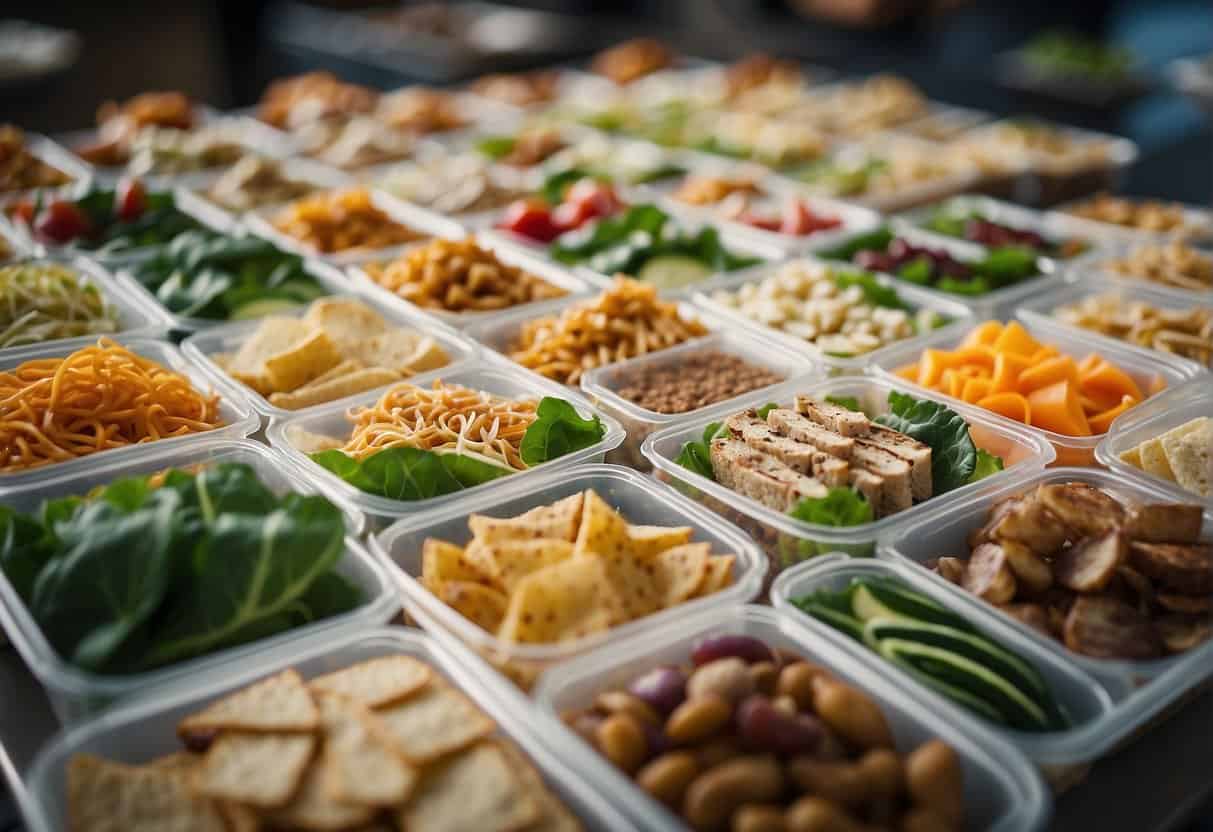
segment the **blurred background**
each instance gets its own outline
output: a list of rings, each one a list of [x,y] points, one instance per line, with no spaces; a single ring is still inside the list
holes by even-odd
[[[389,89],[409,82],[454,83],[485,71],[578,60],[604,45],[639,34],[657,34],[688,54],[723,59],[759,50],[812,62],[849,75],[881,70],[899,73],[918,83],[931,98],[1003,114],[1027,113],[1131,137],[1143,152],[1126,183],[1126,192],[1207,204],[1213,196],[1213,64],[1213,4],[1206,0],[856,0],[538,0],[504,3],[326,3],[178,0],[169,3],[134,0],[121,5],[45,0],[39,3],[9,4],[23,19],[53,28],[36,28],[9,20],[0,29],[0,117],[32,129],[53,132],[89,125],[101,101],[124,98],[148,89],[178,89],[220,108],[252,105],[269,79],[308,69],[330,69],[351,80]],[[1039,78],[1015,63],[1024,54],[1043,56],[1068,71],[1061,84]]]

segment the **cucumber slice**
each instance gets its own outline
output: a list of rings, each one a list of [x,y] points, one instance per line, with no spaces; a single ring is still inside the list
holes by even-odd
[[[928,597],[910,590],[898,583],[883,580],[861,579],[856,582],[858,586],[852,601],[855,616],[865,621],[872,618],[894,618],[938,624],[953,627],[971,633],[973,628],[969,622]]]
[[[892,662],[925,685],[936,690],[946,697],[995,723],[1004,725],[1008,723],[999,710],[981,698],[970,693],[964,689],[947,683],[936,677],[921,671],[910,662],[904,660],[899,657],[895,657]]]
[[[864,641],[877,649],[880,642],[887,638],[911,640],[948,650],[977,663],[1007,680],[1026,696],[1039,700],[1046,700],[1050,698],[1048,689],[1038,672],[1023,659],[977,634],[960,631],[950,627],[914,621],[875,618],[867,621],[864,628]]]
[[[952,686],[960,687],[997,709],[1011,726],[1027,731],[1048,731],[1055,726],[1046,711],[1026,696],[1007,680],[977,663],[949,650],[905,639],[885,638],[879,644],[879,654],[892,661],[908,663],[919,671]]]
[[[650,259],[641,267],[636,276],[638,280],[652,284],[662,289],[677,289],[700,281],[711,275],[712,269],[699,260],[685,255],[660,255]]]
[[[800,609],[809,615],[850,636],[860,642],[864,642],[864,626],[862,622],[851,616],[816,601],[804,601],[799,604]]]
[[[245,303],[233,310],[229,316],[229,320],[246,320],[259,318],[278,313],[294,311],[301,305],[298,301],[281,298],[263,298]]]

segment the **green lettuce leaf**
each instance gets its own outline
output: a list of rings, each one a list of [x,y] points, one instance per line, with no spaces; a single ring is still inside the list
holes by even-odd
[[[520,455],[527,466],[534,466],[591,446],[602,440],[606,430],[602,421],[596,414],[587,419],[581,418],[573,406],[565,400],[552,397],[543,397],[536,411],[537,418],[527,429],[520,444]]]
[[[911,311],[912,307],[902,300],[895,289],[881,284],[875,276],[866,272],[852,271],[836,272],[833,277],[833,282],[841,289],[845,289],[855,285],[860,287],[867,302],[875,306]]]
[[[791,517],[809,523],[834,527],[849,527],[863,525],[873,521],[874,515],[872,507],[862,495],[853,488],[830,488],[825,497],[803,499],[787,512]]]
[[[863,412],[857,397],[851,396],[826,396],[825,401],[854,412]]]
[[[378,452],[361,461],[351,458],[337,449],[312,454],[311,459],[355,487],[369,494],[402,501],[416,501],[452,493],[511,474],[512,470],[461,454],[440,454],[418,448],[390,448]]]
[[[722,423],[712,422],[705,427],[700,440],[685,442],[675,460],[677,464],[710,480],[715,480],[714,470],[711,463],[709,446],[711,441],[719,435],[723,435],[724,429]]]
[[[977,459],[973,473],[968,481],[969,483],[976,482],[1004,470],[1004,463],[1001,458],[979,448],[977,451]]]
[[[977,462],[977,450],[970,436],[968,424],[962,416],[941,403],[925,399],[921,400],[897,391],[890,391],[888,399],[890,412],[877,417],[875,421],[929,445],[932,449],[932,476],[935,495],[945,493],[968,483],[973,475]]]

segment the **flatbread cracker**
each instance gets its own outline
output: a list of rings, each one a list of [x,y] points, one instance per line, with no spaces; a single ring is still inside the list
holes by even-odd
[[[311,327],[324,330],[347,357],[355,355],[364,340],[388,330],[388,324],[378,312],[366,304],[355,299],[331,296],[316,300],[309,307],[302,320]]]
[[[576,815],[547,787],[539,773],[528,759],[514,746],[502,743],[500,747],[510,760],[512,769],[524,782],[540,805],[540,818],[528,827],[528,832],[581,832],[584,828]]]
[[[317,696],[324,728],[324,745],[320,765],[324,769],[325,787],[330,798],[346,805],[372,807],[389,807],[402,803],[412,791],[418,776],[417,770],[408,765],[394,750],[386,735],[386,730],[365,706],[349,698],[330,693]]]
[[[465,549],[449,542],[433,538],[427,538],[422,545],[422,573],[424,577],[439,581],[453,580],[480,583],[487,585],[492,583],[491,577],[469,562],[464,556]]]
[[[287,349],[268,358],[264,362],[265,372],[271,383],[275,392],[289,392],[294,391],[341,363],[344,355],[324,330],[313,330],[308,336]]]
[[[67,765],[67,797],[70,828],[82,832],[227,832],[224,820],[215,802],[192,794],[185,775],[169,767],[151,766],[135,767],[109,761],[87,754],[75,754]]]
[[[545,538],[536,540],[509,540],[493,544],[484,543],[479,550],[488,569],[492,569],[491,578],[493,583],[508,592],[512,591],[519,581],[541,568],[570,558],[573,554],[574,545],[564,540]]]
[[[186,737],[197,732],[207,733],[219,730],[235,730],[257,732],[311,732],[318,728],[318,712],[303,680],[295,670],[287,669],[233,693],[209,705],[202,711],[186,717],[178,726],[178,736]]]
[[[429,684],[434,675],[429,665],[413,657],[401,655],[391,655],[364,661],[337,671],[315,677],[309,683],[311,688],[318,692],[342,695],[354,700],[371,709],[382,707],[405,699],[419,691]]]
[[[411,800],[399,813],[400,826],[410,832],[449,832],[454,829],[481,832],[513,832],[527,828],[540,817],[540,805],[526,784],[513,769],[508,758],[495,743],[481,743],[428,769]]]
[[[308,337],[313,330],[312,326],[300,319],[287,317],[269,316],[261,320],[258,326],[230,359],[227,368],[229,372],[235,376],[259,377],[265,375],[265,361],[271,357],[282,353]]]
[[[372,807],[343,804],[331,797],[327,789],[325,768],[318,760],[307,768],[294,794],[285,805],[267,815],[266,819],[273,827],[308,830],[344,830],[372,821],[378,811]]]
[[[267,809],[281,808],[290,800],[298,788],[317,746],[316,738],[310,735],[225,733],[213,742],[193,776],[193,790],[201,795]]]
[[[713,555],[708,558],[702,582],[696,589],[695,597],[702,597],[710,595],[731,585],[733,580],[733,567],[736,559],[736,555]]]
[[[468,746],[492,733],[496,728],[495,723],[461,693],[443,683],[433,683],[421,693],[404,701],[375,711],[375,715],[384,726],[396,749],[410,762],[421,765]]]
[[[387,385],[400,380],[399,374],[389,370],[374,367],[357,370],[339,378],[334,378],[322,383],[309,384],[294,392],[286,393],[275,393],[269,396],[269,401],[274,406],[289,410],[296,410],[332,401]]]

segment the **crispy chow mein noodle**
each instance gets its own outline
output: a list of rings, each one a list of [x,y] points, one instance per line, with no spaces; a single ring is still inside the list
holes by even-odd
[[[355,426],[350,438],[340,449],[349,456],[362,459],[384,449],[396,447],[410,447],[442,453],[449,452],[478,457],[490,463],[514,470],[525,470],[528,466],[521,460],[520,445],[527,428],[535,421],[538,402],[533,399],[508,399],[480,391],[435,380],[431,390],[405,383],[391,388],[371,407],[353,410],[351,416]]]
[[[0,472],[15,472],[64,461],[107,450],[215,429],[223,425],[218,410],[218,396],[200,394],[186,377],[134,353],[104,337],[94,346],[84,347],[65,357],[33,359],[0,374]]]

